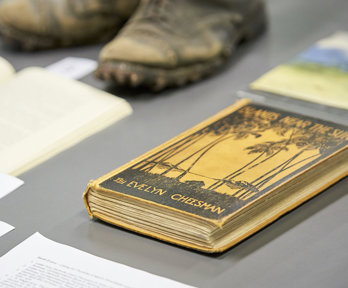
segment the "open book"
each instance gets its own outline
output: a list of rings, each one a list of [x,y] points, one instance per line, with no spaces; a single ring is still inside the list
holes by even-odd
[[[34,67],[27,68],[16,74],[12,66],[5,60],[0,57],[0,171],[8,174],[17,175],[49,158],[133,112],[130,106],[125,100],[77,81],[62,78],[51,73],[42,68]]]

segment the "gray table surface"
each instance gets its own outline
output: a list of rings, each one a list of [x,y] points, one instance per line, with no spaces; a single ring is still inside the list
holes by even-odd
[[[232,60],[216,75],[202,82],[177,90],[167,90],[156,95],[143,91],[130,91],[123,89],[111,88],[104,83],[94,79],[92,75],[85,77],[82,81],[99,88],[110,91],[127,99],[134,108],[134,114],[20,176],[26,184],[0,201],[0,219],[15,226],[15,230],[0,238],[0,255],[4,254],[32,234],[38,231],[48,238],[117,262],[198,287],[348,287],[348,178],[344,179],[311,200],[225,253],[215,256],[209,256],[170,245],[95,221],[90,220],[84,207],[81,196],[88,182],[121,165],[190,127],[234,102],[236,98],[234,92],[242,88],[272,67],[284,62],[316,41],[337,30],[348,30],[348,0],[269,0],[268,5],[270,23],[268,31],[254,42],[241,47]],[[18,70],[28,66],[46,66],[68,56],[77,56],[97,59],[102,45],[29,53],[10,50],[0,42],[0,56],[6,57]]]

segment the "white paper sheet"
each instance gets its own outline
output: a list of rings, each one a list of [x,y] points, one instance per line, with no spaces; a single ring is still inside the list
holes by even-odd
[[[97,62],[94,60],[84,58],[74,57],[68,57],[61,60],[46,67],[46,69],[53,73],[66,78],[73,79],[79,79],[89,74],[95,70],[97,66]]]
[[[54,287],[95,288],[124,288],[149,287],[154,288],[159,287],[164,288],[187,288],[192,287],[161,277],[120,264],[98,257],[68,246],[57,243],[48,239],[38,233],[37,232],[9,252],[0,258],[0,287],[13,287],[20,288],[29,287],[33,288],[46,287],[52,288]]]
[[[21,180],[17,178],[0,172],[0,199],[6,195],[13,191],[25,183]]]
[[[15,228],[7,223],[0,221],[0,237],[13,230],[14,228],[15,230]],[[0,286],[1,288],[1,284],[0,282]]]

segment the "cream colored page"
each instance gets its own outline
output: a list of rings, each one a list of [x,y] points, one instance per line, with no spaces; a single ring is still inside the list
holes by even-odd
[[[308,101],[345,109],[348,109],[348,32],[340,31],[328,37],[321,40],[288,63],[279,66],[273,69],[255,81],[250,85],[252,89],[264,91]]]
[[[1,57],[0,58],[0,84],[6,81],[10,78],[15,74],[15,71],[13,67],[8,61]]]
[[[0,160],[0,171],[8,174],[17,175],[21,173],[72,145],[132,112],[128,103],[122,99],[91,87],[85,84],[72,80],[61,78],[50,73],[40,68],[27,68],[19,73],[12,80],[0,85]]]
[[[308,101],[322,104],[345,109],[348,109],[348,72],[345,77],[339,77],[333,74],[324,74],[309,72],[290,65],[280,65],[264,75],[251,84],[250,87],[255,90],[264,91]]]

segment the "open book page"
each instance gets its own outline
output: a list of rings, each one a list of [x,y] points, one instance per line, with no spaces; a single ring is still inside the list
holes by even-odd
[[[274,68],[251,84],[252,89],[264,91],[308,101],[340,108],[348,109],[348,32],[338,32],[333,35],[318,42],[313,46],[296,57],[291,61]]]
[[[0,282],[5,286],[0,287],[74,287],[78,288],[87,287],[112,288],[134,288],[147,287],[160,288],[164,287],[169,288],[188,288],[193,287],[139,270],[114,262],[95,256],[71,247],[57,243],[48,239],[38,233],[37,232],[9,252],[0,258]]]
[[[125,100],[76,81],[62,78],[40,68],[33,68],[23,69],[12,79],[0,86],[1,103],[0,108],[0,171],[8,174],[17,175],[52,156],[92,134],[100,130],[131,113],[131,107]]]
[[[15,71],[13,67],[8,61],[1,57],[0,58],[0,84],[6,81],[10,78],[15,74]]]

